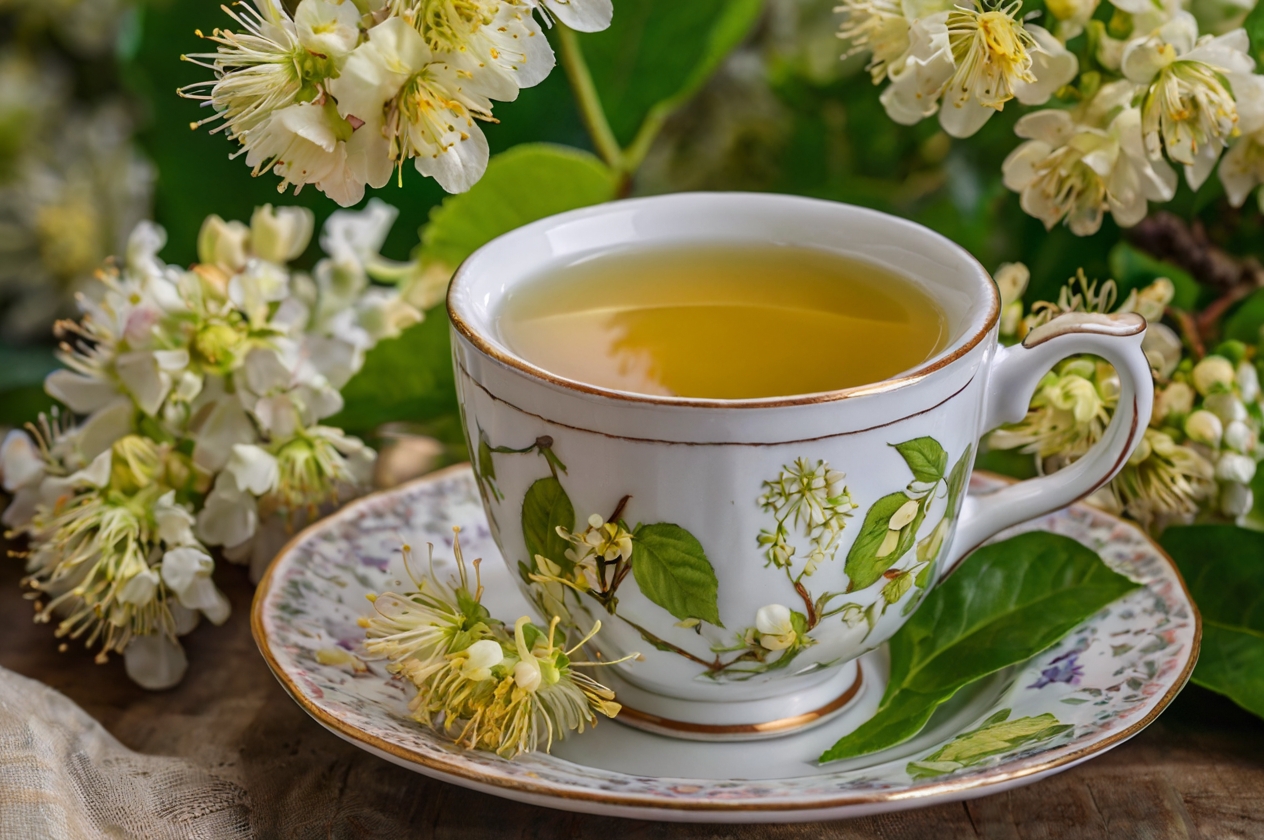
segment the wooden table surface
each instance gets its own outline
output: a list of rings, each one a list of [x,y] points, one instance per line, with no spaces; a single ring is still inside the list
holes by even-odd
[[[678,825],[579,815],[518,804],[432,780],[374,757],[326,732],[287,697],[260,657],[249,632],[250,585],[242,568],[221,569],[218,580],[232,601],[234,614],[223,628],[205,624],[186,639],[191,669],[175,690],[151,694],[129,683],[118,660],[99,667],[79,647],[60,654],[50,628],[31,623],[32,608],[19,593],[20,561],[11,559],[0,573],[0,665],[46,683],[68,695],[126,745],[138,752],[185,757],[239,788],[259,838],[573,838],[868,838],[926,840],[1037,838],[1127,840],[1264,838],[1264,724],[1222,698],[1192,686],[1156,722],[1133,740],[1077,768],[1015,791],[971,801],[837,823],[785,825]]]

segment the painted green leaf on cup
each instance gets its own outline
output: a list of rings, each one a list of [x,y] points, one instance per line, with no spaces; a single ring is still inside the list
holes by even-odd
[[[890,640],[891,671],[889,685],[874,717],[822,755],[824,762],[875,752],[902,743],[922,729],[936,708],[964,686],[1004,668],[1028,660],[1137,585],[1106,567],[1095,553],[1070,538],[1035,531],[980,549],[968,558],[954,574],[928,594],[918,610]]]
[[[960,735],[922,760],[909,763],[906,770],[913,779],[940,776],[979,764],[994,756],[1005,754],[1021,748],[1050,740],[1072,729],[1071,725],[1062,723],[1051,713],[1008,720],[1011,709],[1003,709],[988,718],[978,727]]]
[[[929,437],[921,437],[916,439],[893,445],[905,460],[917,481],[927,483],[934,483],[943,479],[947,470],[948,455],[937,441]]]
[[[899,532],[896,544],[892,547],[887,541],[893,516],[912,500],[902,491],[881,498],[868,510],[859,535],[849,550],[845,565],[845,571],[849,578],[848,592],[862,590],[876,583],[914,544],[917,529],[924,517],[924,509],[919,505],[914,520]]]
[[[638,526],[633,535],[632,571],[638,587],[647,598],[680,620],[697,619],[721,627],[717,601],[718,583],[714,570],[698,540],[685,529],[673,524],[660,523]]]
[[[568,574],[573,568],[573,563],[564,555],[569,545],[557,532],[558,525],[572,532],[575,526],[575,515],[572,503],[559,481],[554,477],[550,476],[538,480],[532,484],[524,498],[522,516],[523,534],[532,565],[536,555],[542,555],[557,564]]]
[[[965,490],[973,455],[973,445],[968,445],[963,453],[954,466],[948,478],[947,516],[955,516],[957,509],[957,504]]]
[[[1192,679],[1196,683],[1226,696],[1247,710],[1264,718],[1264,560],[1264,534],[1228,525],[1206,525],[1168,528],[1160,541],[1178,565],[1202,617],[1203,629],[1201,652]]]

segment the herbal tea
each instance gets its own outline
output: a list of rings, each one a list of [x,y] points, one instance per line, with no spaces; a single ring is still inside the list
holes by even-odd
[[[823,251],[784,246],[714,246],[608,254],[573,264],[510,293],[499,313],[498,328],[507,345],[528,361],[559,376],[605,388],[653,395],[729,399],[773,397],[830,391],[879,381],[922,363],[941,348],[945,335],[944,318],[934,301],[910,281],[886,269]]]

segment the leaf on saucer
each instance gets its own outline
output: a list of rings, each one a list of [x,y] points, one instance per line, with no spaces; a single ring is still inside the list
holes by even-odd
[[[921,437],[916,439],[893,445],[905,460],[917,481],[927,483],[934,483],[942,480],[947,470],[948,457],[946,452],[936,440],[930,437]]]
[[[638,587],[647,598],[680,620],[697,619],[722,628],[717,603],[718,583],[714,570],[698,540],[685,529],[673,524],[660,523],[638,526],[633,536],[632,570]]]
[[[1202,617],[1203,629],[1201,652],[1192,679],[1196,683],[1226,696],[1252,713],[1264,717],[1264,561],[1264,534],[1228,525],[1201,525],[1168,528],[1160,542],[1177,563]]]
[[[522,521],[523,535],[531,560],[537,555],[541,555],[556,563],[568,574],[573,568],[573,563],[564,555],[570,544],[557,533],[559,525],[571,532],[575,526],[574,506],[557,478],[550,476],[538,480],[529,488],[523,502]]]
[[[929,593],[919,609],[889,642],[892,674],[876,715],[823,754],[820,761],[831,761],[871,753],[900,743],[920,732],[936,708],[968,684],[1011,665],[1024,662],[1057,642],[1069,631],[1138,585],[1106,567],[1094,552],[1069,538],[1044,532],[1031,532],[982,548],[965,560],[955,573]]]
[[[849,578],[848,592],[865,589],[878,581],[914,544],[917,531],[924,517],[924,508],[919,507],[916,517],[911,524],[903,529],[894,548],[883,551],[892,517],[911,499],[903,492],[897,492],[881,498],[868,510],[859,535],[849,550],[845,565],[845,571]]]

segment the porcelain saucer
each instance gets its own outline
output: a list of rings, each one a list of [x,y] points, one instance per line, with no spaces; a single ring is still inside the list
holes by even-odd
[[[644,819],[707,822],[787,822],[851,817],[978,797],[1020,786],[1076,765],[1126,740],[1151,723],[1185,684],[1194,665],[1200,637],[1199,618],[1173,562],[1136,526],[1081,504],[1010,531],[1042,529],[1071,537],[1097,551],[1112,568],[1145,585],[1113,603],[1043,654],[964,691],[938,711],[922,734],[895,749],[821,766],[815,758],[876,708],[880,690],[860,691],[849,714],[808,730],[766,741],[718,743],[678,740],[605,720],[597,729],[555,744],[552,754],[531,754],[509,761],[487,754],[462,751],[408,717],[409,687],[375,663],[360,660],[362,633],[355,620],[370,609],[364,594],[398,588],[407,580],[398,550],[402,543],[434,543],[436,558],[451,558],[452,525],[460,525],[466,557],[483,557],[484,602],[494,615],[510,619],[530,612],[499,555],[485,520],[472,471],[461,465],[355,502],[301,533],[279,555],[257,590],[252,617],[255,640],[283,687],[308,713],[331,732],[391,762],[454,784],[547,807]],[[879,649],[860,660],[871,686],[885,683],[885,652]],[[985,494],[1007,483],[997,476],[975,474],[970,493]]]

